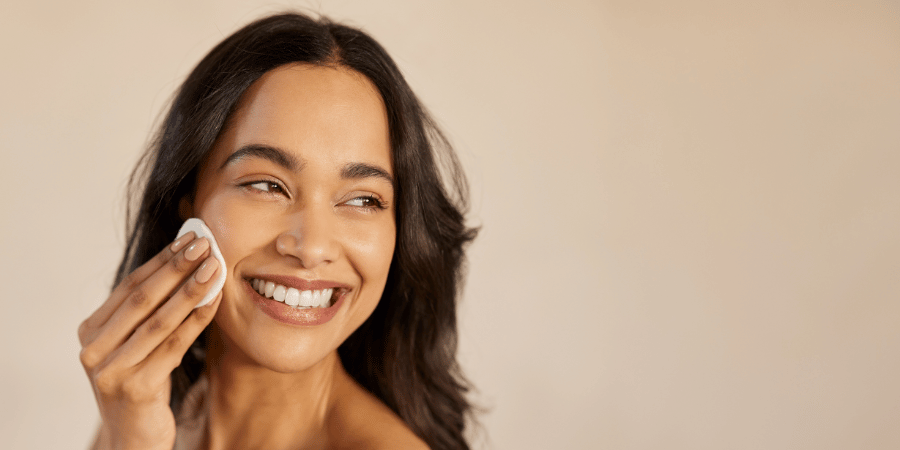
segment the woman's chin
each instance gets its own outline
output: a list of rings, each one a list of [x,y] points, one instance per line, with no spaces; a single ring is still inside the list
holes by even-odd
[[[318,333],[291,333],[278,327],[260,326],[246,328],[225,323],[217,318],[217,328],[221,338],[221,354],[218,359],[220,364],[233,363],[240,366],[254,365],[280,373],[296,373],[305,371],[315,367],[337,352],[337,347],[340,343]]]
[[[254,362],[260,366],[279,373],[295,373],[304,372],[321,365],[330,362],[329,356],[336,353],[336,349],[329,350],[313,345],[296,344],[276,349],[268,345],[264,348],[255,346],[248,355]]]

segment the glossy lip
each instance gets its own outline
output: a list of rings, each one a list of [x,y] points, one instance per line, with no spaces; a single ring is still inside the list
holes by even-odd
[[[342,306],[346,295],[350,290],[349,286],[341,283],[320,280],[312,281],[303,280],[295,277],[281,276],[252,276],[242,280],[245,290],[257,306],[266,314],[277,321],[291,325],[308,326],[322,325],[330,321]],[[301,290],[318,290],[330,288],[335,289],[338,296],[334,304],[326,308],[297,309],[278,301],[264,297],[254,290],[249,281],[252,277],[294,288]]]

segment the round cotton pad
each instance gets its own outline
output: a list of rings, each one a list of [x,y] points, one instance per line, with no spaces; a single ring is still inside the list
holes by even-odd
[[[191,231],[195,233],[196,238],[206,237],[210,244],[210,249],[213,257],[218,261],[219,265],[216,278],[212,282],[210,291],[204,297],[194,308],[198,308],[211,302],[222,289],[226,279],[227,267],[216,241],[211,231],[205,224],[202,219],[196,218],[186,220],[180,229],[177,236],[179,237]]]

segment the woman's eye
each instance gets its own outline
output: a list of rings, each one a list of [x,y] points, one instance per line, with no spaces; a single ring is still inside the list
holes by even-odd
[[[268,193],[276,194],[285,192],[284,188],[279,184],[273,181],[261,180],[263,181],[258,181],[250,182],[243,185],[252,189]]]
[[[372,196],[362,196],[350,200],[345,203],[346,205],[350,206],[366,208],[384,209],[383,203],[376,198]]]

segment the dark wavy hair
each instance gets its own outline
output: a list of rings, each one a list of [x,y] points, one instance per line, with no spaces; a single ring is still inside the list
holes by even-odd
[[[456,305],[464,270],[464,246],[475,237],[475,230],[464,225],[468,187],[452,149],[409,87],[394,62],[374,39],[357,29],[291,12],[264,18],[247,25],[220,43],[201,61],[178,90],[157,134],[130,178],[126,250],[116,275],[116,282],[158,253],[173,239],[182,222],[178,209],[180,199],[193,196],[199,167],[234,112],[244,91],[265,72],[289,63],[347,67],[367,77],[378,88],[387,112],[395,182],[397,241],[384,293],[372,315],[338,348],[340,358],[349,375],[389,406],[432,449],[469,449],[462,432],[473,410],[465,395],[469,388],[456,360],[457,330]],[[188,388],[197,381],[203,371],[207,333],[203,333],[173,373],[171,404],[176,412]]]

